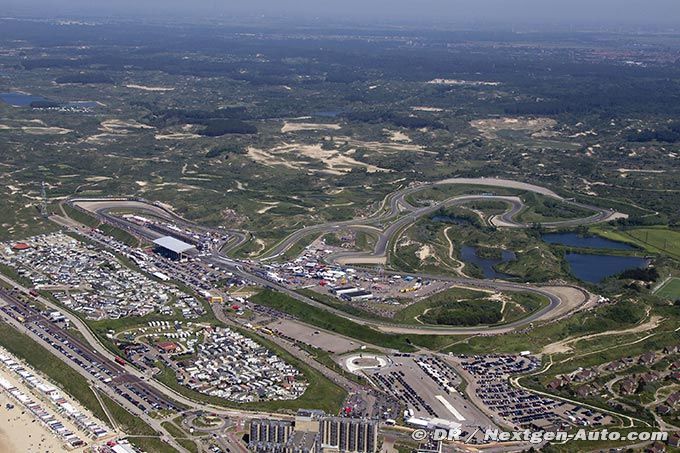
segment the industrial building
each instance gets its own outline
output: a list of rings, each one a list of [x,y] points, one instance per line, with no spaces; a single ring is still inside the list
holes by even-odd
[[[171,236],[164,236],[153,241],[156,252],[168,258],[175,260],[179,260],[185,257],[185,253],[197,251],[194,245],[186,243]]]

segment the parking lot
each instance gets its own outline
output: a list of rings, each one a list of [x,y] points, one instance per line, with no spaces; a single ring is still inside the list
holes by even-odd
[[[574,426],[599,426],[611,423],[611,418],[607,415],[569,403],[513,387],[509,382],[510,376],[531,372],[537,370],[540,363],[535,357],[514,355],[486,355],[484,356],[460,356],[449,359],[460,366],[463,377],[470,382],[469,387],[481,404],[495,415],[500,422],[515,428],[542,430],[568,429]]]
[[[341,336],[317,329],[293,320],[287,319],[280,319],[267,325],[267,327],[275,333],[284,338],[289,339],[311,345],[319,349],[333,353],[340,354],[354,350],[359,349],[362,343]]]
[[[23,300],[17,292],[0,290],[0,295],[2,302],[0,309],[0,318],[15,325],[21,325],[26,332],[47,348],[55,351],[62,356],[64,361],[71,364],[89,379],[109,388],[117,395],[136,408],[146,413],[162,409],[177,410],[178,408],[137,378],[127,373],[122,365],[101,357],[93,351],[80,340],[74,337],[70,333],[51,322],[39,311]]]
[[[461,425],[466,432],[471,432],[478,428],[483,431],[490,426],[494,426],[491,420],[466,399],[456,388],[462,383],[454,368],[435,355],[396,354],[388,356],[389,366],[367,372],[371,379],[375,383],[384,391],[393,396],[405,405],[405,409],[414,412],[410,415],[422,420],[437,419],[447,420]]]

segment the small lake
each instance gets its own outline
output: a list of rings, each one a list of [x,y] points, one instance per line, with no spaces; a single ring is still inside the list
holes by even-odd
[[[636,249],[632,246],[625,243],[611,240],[597,236],[582,236],[576,233],[548,233],[541,236],[542,240],[548,243],[554,244],[558,244],[566,246],[584,248],[591,248],[615,250],[631,250]]]
[[[598,283],[606,278],[620,273],[628,269],[641,268],[646,268],[649,264],[648,260],[643,258],[626,256],[600,255],[573,253],[567,253],[565,257],[569,264],[572,274],[582,281],[593,283]]]
[[[501,259],[494,259],[480,258],[477,254],[477,248],[470,246],[461,246],[461,259],[465,262],[474,264],[483,270],[484,277],[490,279],[503,279],[512,278],[513,276],[495,270],[494,266],[498,264],[508,262],[516,259],[515,253],[511,251],[503,250]]]
[[[10,105],[17,107],[30,106],[31,102],[47,101],[49,100],[43,97],[20,92],[9,92],[7,93],[0,93],[0,100]]]

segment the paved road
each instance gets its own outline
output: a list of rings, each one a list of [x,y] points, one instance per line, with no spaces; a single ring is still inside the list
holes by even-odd
[[[453,197],[430,206],[418,208],[411,205],[406,199],[409,195],[431,187],[450,185],[471,185],[509,188],[536,193],[587,210],[595,211],[594,215],[585,218],[541,223],[545,228],[568,227],[597,223],[609,220],[617,215],[615,211],[578,203],[564,199],[549,189],[526,183],[504,179],[486,178],[451,178],[441,181],[402,188],[387,196],[378,210],[370,217],[309,226],[296,231],[259,257],[262,259],[272,259],[284,253],[295,244],[306,237],[336,231],[343,228],[356,229],[372,225],[378,225],[391,220],[394,221],[377,232],[378,238],[373,252],[342,253],[334,258],[353,258],[357,263],[363,259],[374,259],[386,256],[388,244],[394,239],[408,226],[416,222],[419,218],[429,215],[443,207],[448,207],[478,201],[500,201],[509,205],[509,209],[499,216],[495,216],[491,221],[492,225],[519,228],[526,228],[532,225],[516,221],[515,216],[525,208],[523,201],[517,196],[465,195]]]
[[[357,323],[371,326],[388,333],[447,335],[464,334],[469,335],[506,333],[536,321],[550,318],[553,312],[564,306],[578,308],[589,300],[590,294],[579,288],[578,300],[566,300],[564,295],[546,288],[495,280],[487,280],[423,275],[423,277],[447,280],[453,284],[496,291],[530,292],[544,296],[549,300],[549,305],[525,318],[502,326],[486,327],[461,327],[405,325],[363,319],[333,308],[302,295],[285,286],[265,278],[257,269],[246,268],[240,263],[224,256],[223,252],[215,251],[201,260],[228,270],[238,276],[264,286],[273,288],[307,304],[326,310]],[[365,228],[376,222],[381,222],[398,216],[406,204],[405,197],[426,187],[449,184],[471,184],[507,187],[529,190],[547,196],[562,199],[557,195],[545,188],[514,181],[480,178],[476,179],[450,179],[435,183],[403,188],[387,196],[377,212],[368,218],[308,227],[295,233],[276,248],[283,250],[313,231],[321,231],[325,228],[337,229],[341,225],[359,224]],[[473,195],[464,195],[430,206],[419,208],[399,218],[383,230],[373,252],[362,256],[366,257],[385,256],[391,238],[421,217],[429,214],[444,206],[451,206],[477,200],[502,200],[510,205],[510,212],[517,212],[521,207],[521,201],[518,197]],[[91,211],[111,222],[138,235],[148,236],[151,232],[108,213],[112,209],[137,208],[169,216],[189,229],[195,227],[190,222],[165,211],[137,200],[115,200],[77,199],[70,202]],[[598,214],[580,221],[588,221],[605,216],[607,211],[598,208]]]
[[[587,302],[591,296],[588,292],[578,287],[574,287],[581,295],[578,301],[565,300],[565,296],[558,294],[549,288],[539,287],[518,283],[490,280],[435,276],[422,274],[422,278],[428,278],[444,280],[456,285],[495,291],[514,292],[530,292],[548,298],[549,304],[529,316],[514,322],[503,325],[490,327],[460,327],[409,325],[368,320],[325,305],[301,294],[289,288],[258,275],[240,265],[234,265],[234,261],[217,254],[204,258],[208,262],[227,268],[236,275],[249,280],[257,284],[274,289],[302,302],[330,312],[359,324],[374,327],[386,333],[441,335],[449,335],[464,334],[468,335],[483,334],[489,335],[506,333],[540,320],[549,318],[553,312],[564,304],[568,304],[576,309]]]
[[[169,444],[182,453],[189,453],[186,449],[180,446],[162,426],[160,421],[150,416],[144,411],[113,390],[112,385],[105,384],[96,377],[93,371],[88,371],[83,367],[54,348],[43,338],[36,333],[36,329],[28,327],[32,323],[41,321],[46,325],[50,325],[49,321],[35,312],[30,319],[26,317],[24,324],[0,310],[0,320],[28,336],[67,365],[86,379],[91,386],[104,393],[128,411],[141,419],[162,435]],[[0,301],[9,306],[16,305],[23,306],[11,291],[0,290]],[[55,329],[61,336],[69,338],[71,344],[75,344],[83,350],[88,347],[75,338],[67,337],[68,333]],[[116,368],[121,368],[117,365],[109,364]]]
[[[125,367],[127,373],[140,380],[145,380],[145,383],[167,397],[193,410],[208,410],[219,415],[231,417],[249,417],[253,418],[262,417],[273,416],[273,414],[265,412],[250,411],[238,409],[227,409],[191,399],[179,393],[156,380],[147,378],[146,374],[134,367]],[[60,311],[83,336],[86,342],[96,353],[114,363],[117,356],[110,352],[99,340],[84,322],[77,317],[51,301],[40,296],[35,298],[41,303],[52,309]],[[18,283],[0,274],[1,279],[27,293],[30,291]]]

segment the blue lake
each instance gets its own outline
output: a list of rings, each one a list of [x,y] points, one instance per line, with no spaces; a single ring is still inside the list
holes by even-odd
[[[567,253],[565,257],[569,264],[572,274],[582,281],[593,283],[598,283],[606,278],[620,273],[628,269],[641,268],[646,268],[649,263],[646,259],[637,257],[572,253]]]
[[[575,233],[548,233],[542,235],[541,238],[546,242],[553,244],[557,244],[574,247],[591,248],[618,250],[633,250],[634,247],[625,243],[611,240],[597,236],[582,236]]]
[[[7,93],[0,93],[0,100],[10,105],[18,107],[26,106],[30,106],[31,102],[45,101],[49,101],[46,98],[39,96],[32,95],[27,93],[13,92],[9,92]]]
[[[513,276],[494,270],[494,266],[498,264],[507,262],[516,259],[515,252],[503,250],[501,259],[492,259],[480,258],[477,254],[477,248],[470,246],[461,246],[461,259],[465,262],[474,264],[483,270],[484,277],[490,279],[503,279],[512,278]]]

